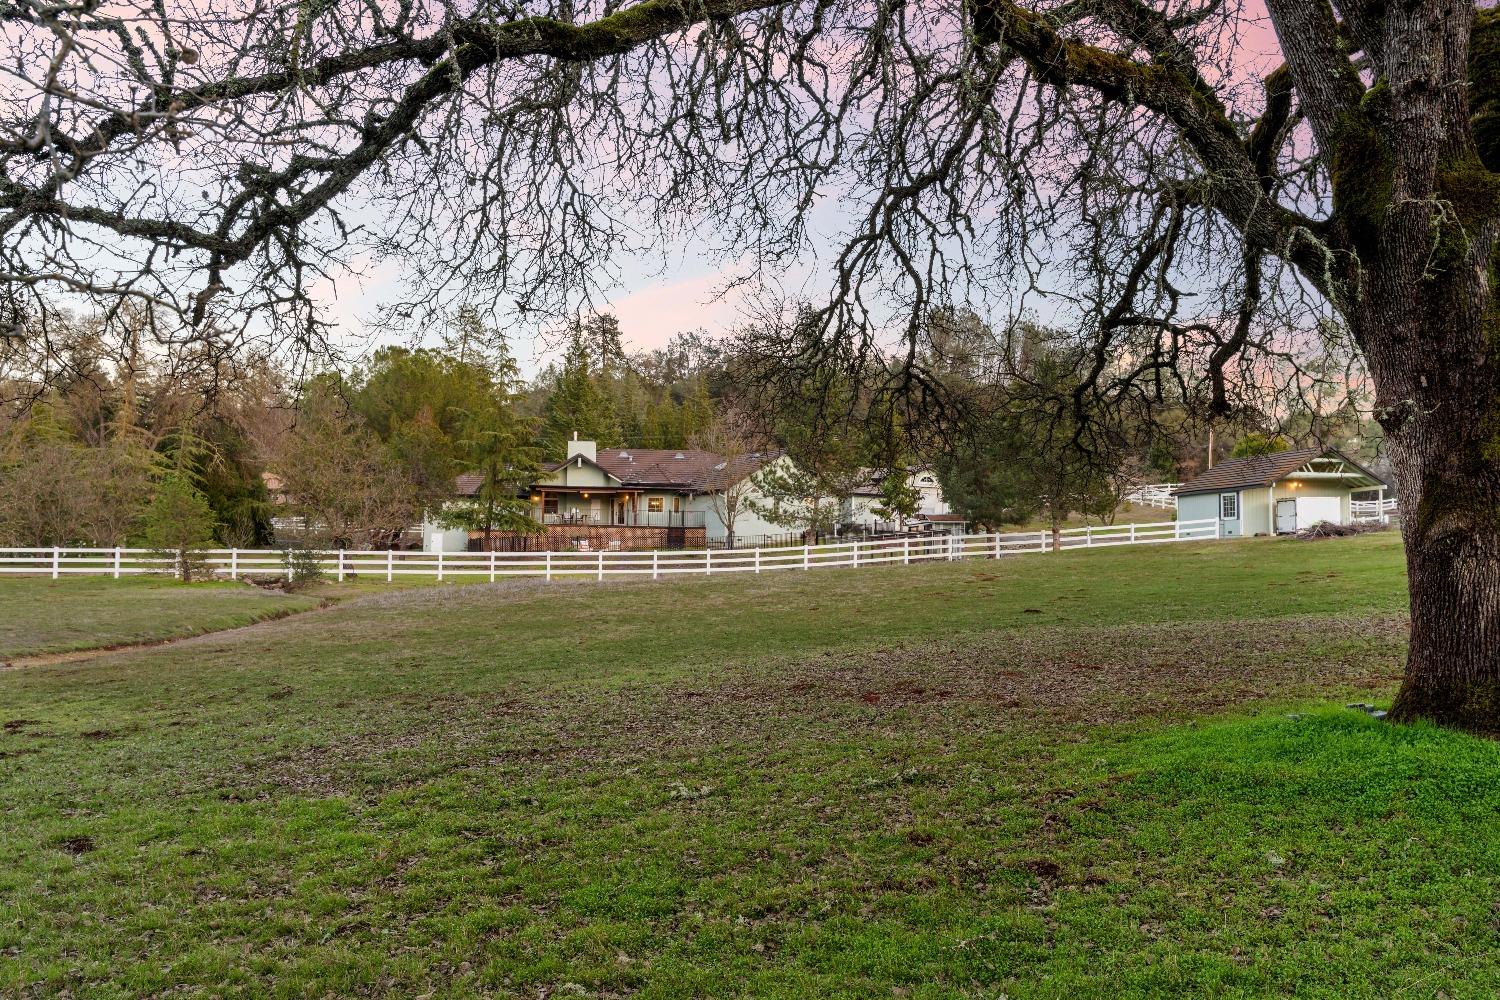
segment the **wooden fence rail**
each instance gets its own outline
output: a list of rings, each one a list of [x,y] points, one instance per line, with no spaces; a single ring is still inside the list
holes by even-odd
[[[1070,529],[1060,533],[1055,550],[1050,532],[931,535],[741,550],[645,551],[451,552],[329,550],[304,554],[316,559],[321,570],[341,582],[350,578],[394,580],[405,576],[496,580],[515,577],[612,579],[626,577],[661,577],[858,567],[981,558],[999,558],[1009,554],[1213,539],[1220,536],[1217,519]],[[175,558],[153,550],[125,548],[0,548],[0,574],[46,575],[54,579],[74,575],[123,577],[144,574],[171,574],[175,569]],[[287,558],[283,550],[216,549],[198,553],[198,558],[210,573],[231,578],[285,575]]]

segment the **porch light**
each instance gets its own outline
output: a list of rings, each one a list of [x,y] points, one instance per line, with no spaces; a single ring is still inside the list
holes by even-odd
[[[584,492],[580,495],[585,499],[589,498],[590,494],[588,492]]]
[[[530,501],[533,503],[537,503],[541,502],[542,498],[539,494],[535,494],[530,497]]]

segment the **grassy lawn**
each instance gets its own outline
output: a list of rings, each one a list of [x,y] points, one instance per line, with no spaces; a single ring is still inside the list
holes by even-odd
[[[0,659],[153,641],[231,628],[256,622],[264,618],[316,606],[316,599],[261,591],[239,583],[207,583],[187,585],[159,577],[134,577],[118,580],[101,577],[66,577],[56,581],[43,578],[9,576],[0,578]]]
[[[1177,519],[1175,509],[1159,508],[1133,503],[1124,503],[1114,511],[1109,523],[1115,525],[1173,522]],[[1068,516],[1064,529],[1079,528],[1090,525],[1098,527],[1105,524],[1104,519],[1093,515],[1074,513]],[[1005,526],[999,530],[1005,532],[1024,532],[1050,530],[1050,521],[1043,518],[1036,518],[1022,524]]]
[[[1384,535],[1321,542],[1263,541],[1106,550],[955,564],[624,584],[562,583],[351,591],[330,611],[89,662],[0,672],[0,843],[0,995],[508,996],[1157,997],[1164,995],[1490,997],[1500,988],[1500,746],[1447,732],[1379,724],[1337,707],[1349,699],[1387,699],[1400,673],[1406,604],[1397,537]]]

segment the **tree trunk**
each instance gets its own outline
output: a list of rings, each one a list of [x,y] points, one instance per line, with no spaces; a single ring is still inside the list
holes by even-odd
[[[1410,645],[1404,679],[1391,715],[1398,720],[1422,719],[1473,730],[1500,731],[1500,472],[1495,437],[1500,428],[1500,403],[1493,392],[1481,396],[1445,393],[1445,403],[1413,413],[1389,435],[1408,570],[1411,619]]]
[[[1497,228],[1492,217],[1469,220],[1466,252],[1444,260],[1430,235],[1387,241],[1377,267],[1366,273],[1365,298],[1353,324],[1365,343],[1372,376],[1377,386],[1376,415],[1386,433],[1396,483],[1409,579],[1411,634],[1405,677],[1392,709],[1392,718],[1404,721],[1419,719],[1477,731],[1500,732],[1500,314],[1493,297]]]
[[[1417,0],[1381,6],[1378,19],[1346,23],[1372,61],[1377,84],[1365,90],[1346,66],[1328,6],[1273,0],[1271,6],[1305,108],[1329,163],[1334,214],[1329,232],[1342,248],[1340,307],[1365,355],[1377,393],[1375,415],[1385,432],[1395,476],[1409,578],[1411,633],[1405,676],[1391,713],[1398,720],[1421,719],[1474,730],[1500,732],[1500,314],[1493,291],[1500,280],[1500,177],[1481,160],[1469,106],[1468,43],[1476,12],[1472,0]],[[1337,64],[1340,74],[1319,72]]]

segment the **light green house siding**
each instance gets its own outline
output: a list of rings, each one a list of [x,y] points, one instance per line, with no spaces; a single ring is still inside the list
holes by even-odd
[[[565,465],[542,477],[537,482],[539,486],[596,487],[619,486],[620,484],[597,466],[579,458],[574,458]]]
[[[1208,520],[1218,518],[1220,513],[1220,493],[1217,491],[1209,493],[1201,493],[1178,496],[1177,522]],[[1240,518],[1221,521],[1224,536],[1237,536],[1241,534],[1240,526],[1242,522],[1243,510]],[[1241,494],[1239,490],[1224,491],[1235,494]]]

